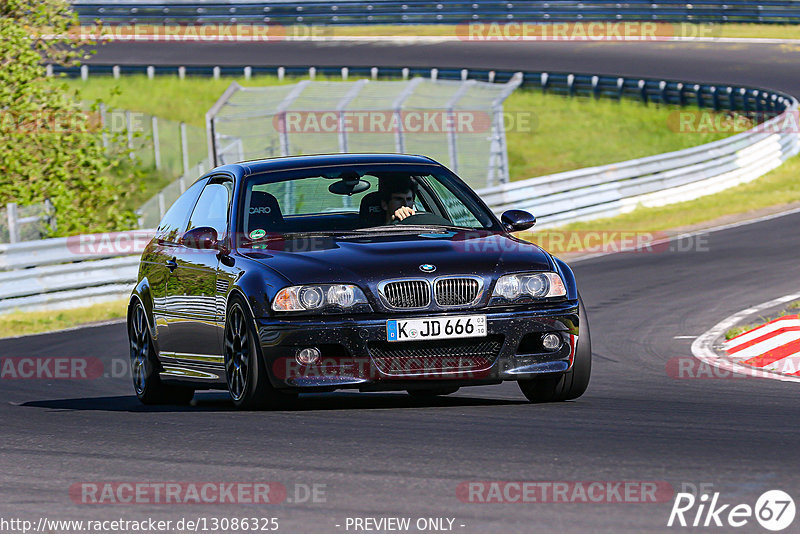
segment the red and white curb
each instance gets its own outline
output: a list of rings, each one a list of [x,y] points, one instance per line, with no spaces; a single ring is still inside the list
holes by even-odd
[[[789,302],[800,299],[800,292],[772,300],[741,311],[728,317],[694,340],[691,348],[693,355],[701,361],[727,371],[751,376],[785,381],[800,382],[800,316],[788,316],[768,323],[736,337],[715,348],[715,345],[725,332],[741,323],[748,317]]]
[[[723,346],[730,359],[740,364],[777,373],[793,376],[800,376],[800,315],[782,317],[750,330],[725,342]]]

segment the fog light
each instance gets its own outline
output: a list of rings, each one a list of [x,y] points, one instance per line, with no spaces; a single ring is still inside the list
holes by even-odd
[[[554,351],[560,348],[561,344],[561,338],[556,334],[552,333],[548,333],[542,336],[542,344],[545,349],[549,351]]]
[[[303,365],[307,365],[316,363],[319,359],[321,355],[319,349],[313,347],[301,349],[297,352],[296,357],[297,362]]]

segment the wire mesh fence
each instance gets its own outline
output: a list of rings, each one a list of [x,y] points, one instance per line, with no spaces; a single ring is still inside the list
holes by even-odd
[[[0,208],[0,243],[16,243],[41,239],[49,235],[55,224],[54,211],[51,203],[45,202],[23,206],[19,206],[15,203],[9,203],[4,208]]]
[[[207,121],[213,132],[213,156],[215,165],[274,156],[345,152],[380,152],[425,154],[447,165],[474,187],[485,187],[509,181],[509,176],[502,106],[503,102],[522,81],[522,75],[515,75],[508,82],[500,84],[469,80],[440,80],[417,77],[406,81],[373,81],[366,79],[339,82],[305,80],[290,86],[242,87],[234,81],[207,115]]]

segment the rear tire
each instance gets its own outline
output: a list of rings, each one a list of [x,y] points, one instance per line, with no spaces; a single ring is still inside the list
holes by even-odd
[[[244,410],[258,410],[283,406],[295,399],[296,395],[282,393],[273,388],[270,383],[265,361],[262,356],[253,318],[248,307],[240,297],[234,296],[228,308],[224,336],[224,361],[229,393],[236,408]]]
[[[188,405],[195,393],[191,388],[164,384],[159,377],[160,366],[157,360],[145,312],[141,304],[136,302],[128,320],[128,329],[130,346],[131,372],[135,392],[140,402],[146,405]]]
[[[425,399],[430,399],[439,396],[444,396],[452,394],[458,391],[461,387],[438,387],[440,388],[420,389],[411,389],[406,391],[411,397]]]
[[[579,299],[579,334],[572,368],[565,373],[518,381],[520,389],[527,399],[533,403],[553,402],[577,399],[587,390],[591,373],[591,339],[588,318],[583,302]]]

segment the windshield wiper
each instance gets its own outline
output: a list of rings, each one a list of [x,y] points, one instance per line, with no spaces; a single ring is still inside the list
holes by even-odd
[[[396,225],[392,225],[378,226],[359,229],[356,232],[388,232],[397,231],[404,232],[408,231],[413,232],[437,230],[443,231],[446,230],[453,230],[472,231],[481,230],[481,228],[466,227],[453,225],[432,224],[424,225],[405,225],[400,224]]]
[[[329,231],[314,231],[294,232],[276,233],[252,240],[249,240],[249,244],[255,244],[263,242],[271,242],[281,240],[314,237],[332,237],[340,235],[358,235],[356,231],[350,230],[331,230]]]

